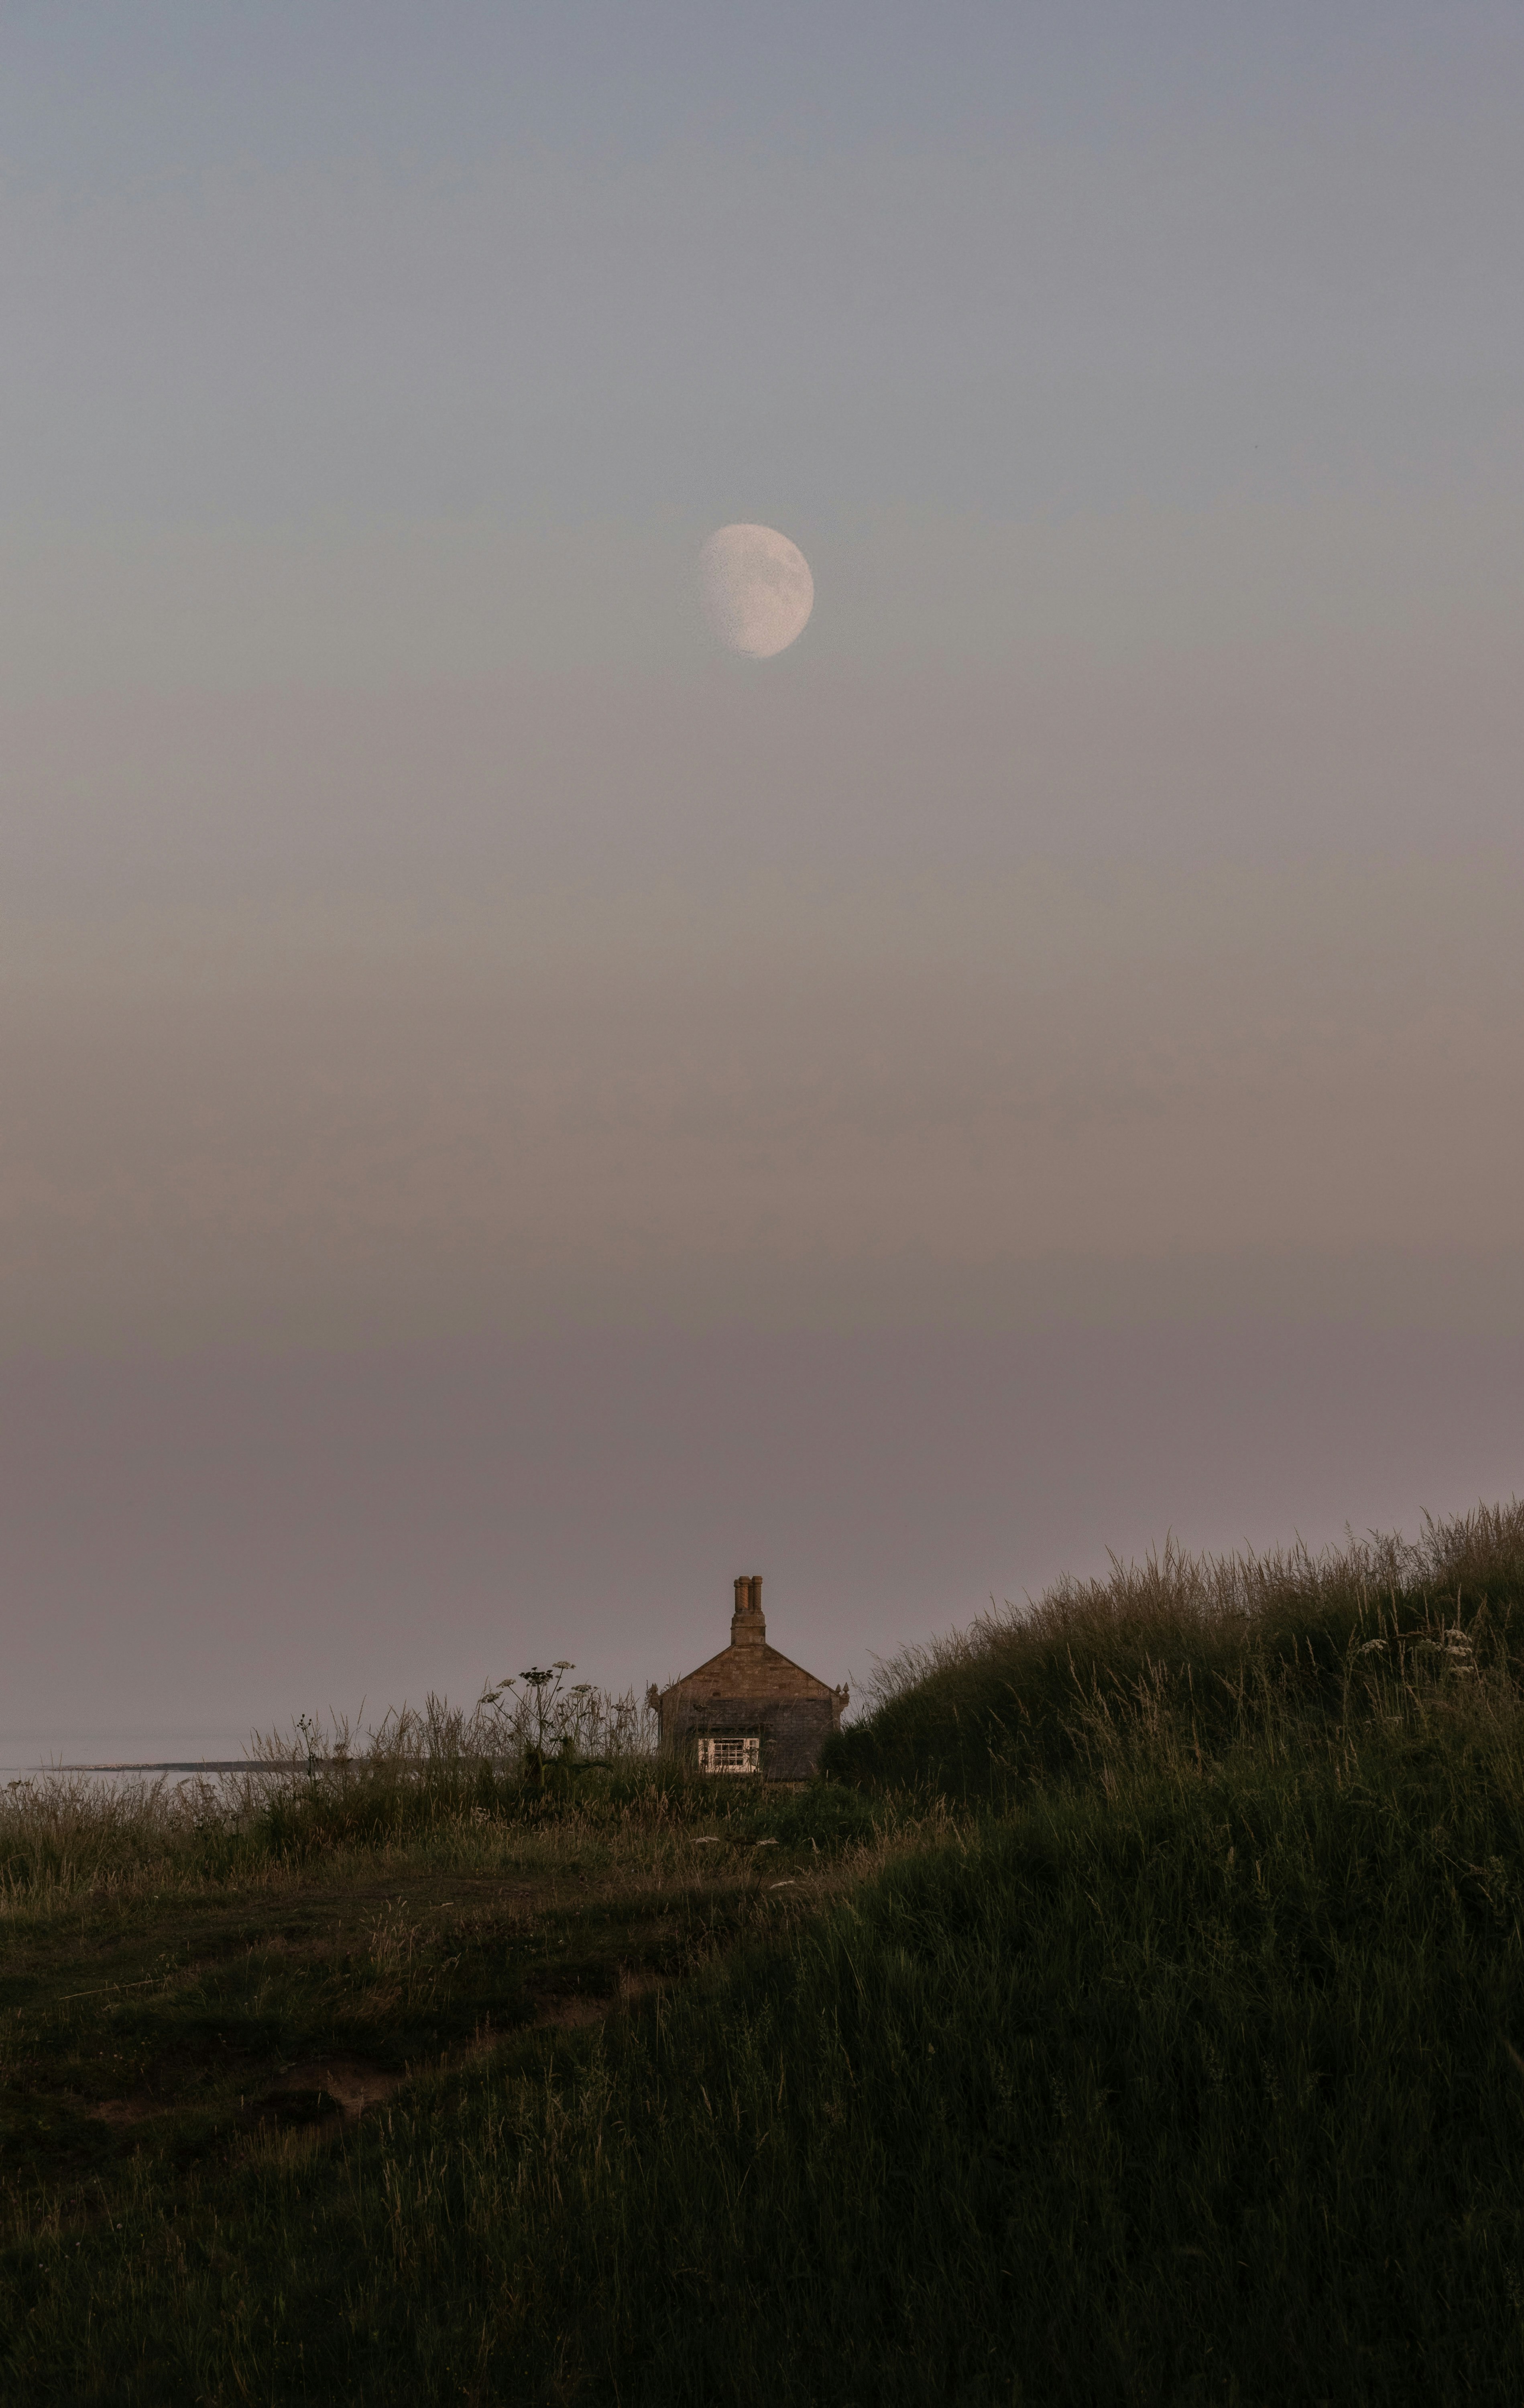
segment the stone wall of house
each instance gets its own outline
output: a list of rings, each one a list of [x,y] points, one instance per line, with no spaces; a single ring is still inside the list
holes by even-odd
[[[822,1748],[840,1719],[840,1709],[829,1695],[787,1698],[775,1695],[747,1698],[740,1695],[674,1698],[663,1718],[663,1745],[681,1749],[700,1736],[760,1734],[763,1778],[777,1780],[805,1780],[816,1771]]]

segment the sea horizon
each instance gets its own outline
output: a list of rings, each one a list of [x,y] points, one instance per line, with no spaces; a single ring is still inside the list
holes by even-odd
[[[119,1771],[224,1768],[249,1761],[252,1727],[171,1726],[155,1729],[79,1729],[62,1725],[30,1731],[0,1731],[0,1783],[67,1771]]]

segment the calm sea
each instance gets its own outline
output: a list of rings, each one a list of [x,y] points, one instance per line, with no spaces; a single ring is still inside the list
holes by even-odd
[[[171,1765],[179,1771],[188,1767],[242,1762],[251,1734],[246,1726],[218,1729],[176,1727],[153,1730],[76,1730],[64,1727],[32,1731],[0,1731],[0,1784],[45,1771],[76,1768],[112,1770]]]

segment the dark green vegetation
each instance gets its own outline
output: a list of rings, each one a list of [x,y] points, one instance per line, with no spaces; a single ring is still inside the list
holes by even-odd
[[[1524,1510],[1313,1564],[1162,1565],[1096,1590],[1069,1589],[892,1674],[868,1724],[841,1741],[830,1783],[780,1799],[583,1775],[540,1801],[453,1777],[370,1789],[321,1783],[277,1818],[163,1838],[158,1870],[119,1836],[90,1874],[43,1863],[13,1892],[5,1968],[7,2100],[27,2120],[7,2155],[6,2393],[24,2401],[892,2403],[1516,2401],[1524,2389],[1524,1717],[1515,1629],[1524,1600]],[[136,2124],[87,2110],[131,2101]]]
[[[952,1638],[909,1652],[882,1676],[876,1712],[836,1742],[830,1769],[841,1777],[882,1788],[920,1783],[961,1802],[983,1806],[1018,1801],[1035,1786],[1073,1776],[1094,1779],[1119,1738],[1126,1753],[1165,1727],[1208,1754],[1277,1732],[1316,1740],[1396,1680],[1396,1704],[1446,1662],[1461,1672],[1479,1665],[1512,1677],[1524,1671],[1524,1506],[1431,1526],[1421,1546],[1384,1540],[1316,1559],[1304,1554],[1194,1559],[1168,1547],[1160,1560],[1120,1567],[1107,1583],[1061,1582],[1023,1615],[989,1615]]]
[[[281,1802],[238,1844],[215,1832],[183,1853],[173,1887],[126,1888],[60,1913],[13,1916],[0,1972],[0,2010],[7,2015],[5,2173],[17,2204],[108,2214],[114,2189],[150,2166],[180,2170],[243,2153],[248,2137],[338,2116],[391,2095],[412,2071],[467,2061],[529,2027],[593,2023],[615,2004],[690,1971],[750,1922],[759,1884],[795,1852],[753,1844],[755,1815],[709,1823],[727,1838],[708,1853],[660,1811],[621,1823],[588,1808],[506,1829],[475,1808],[455,1815],[452,1784],[439,1796],[402,1795],[386,1850],[321,1847],[318,1833],[377,1817],[377,1799]],[[195,1879],[196,1856],[221,1861],[222,1880]]]

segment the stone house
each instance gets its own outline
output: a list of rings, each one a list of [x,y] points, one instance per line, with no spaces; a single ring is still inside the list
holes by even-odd
[[[832,1688],[767,1644],[759,1576],[737,1578],[729,1646],[664,1691],[650,1690],[649,1702],[657,1710],[662,1749],[689,1752],[697,1769],[703,1772],[751,1774],[780,1781],[807,1780],[816,1770],[824,1741],[839,1727],[849,1695],[845,1685]]]

